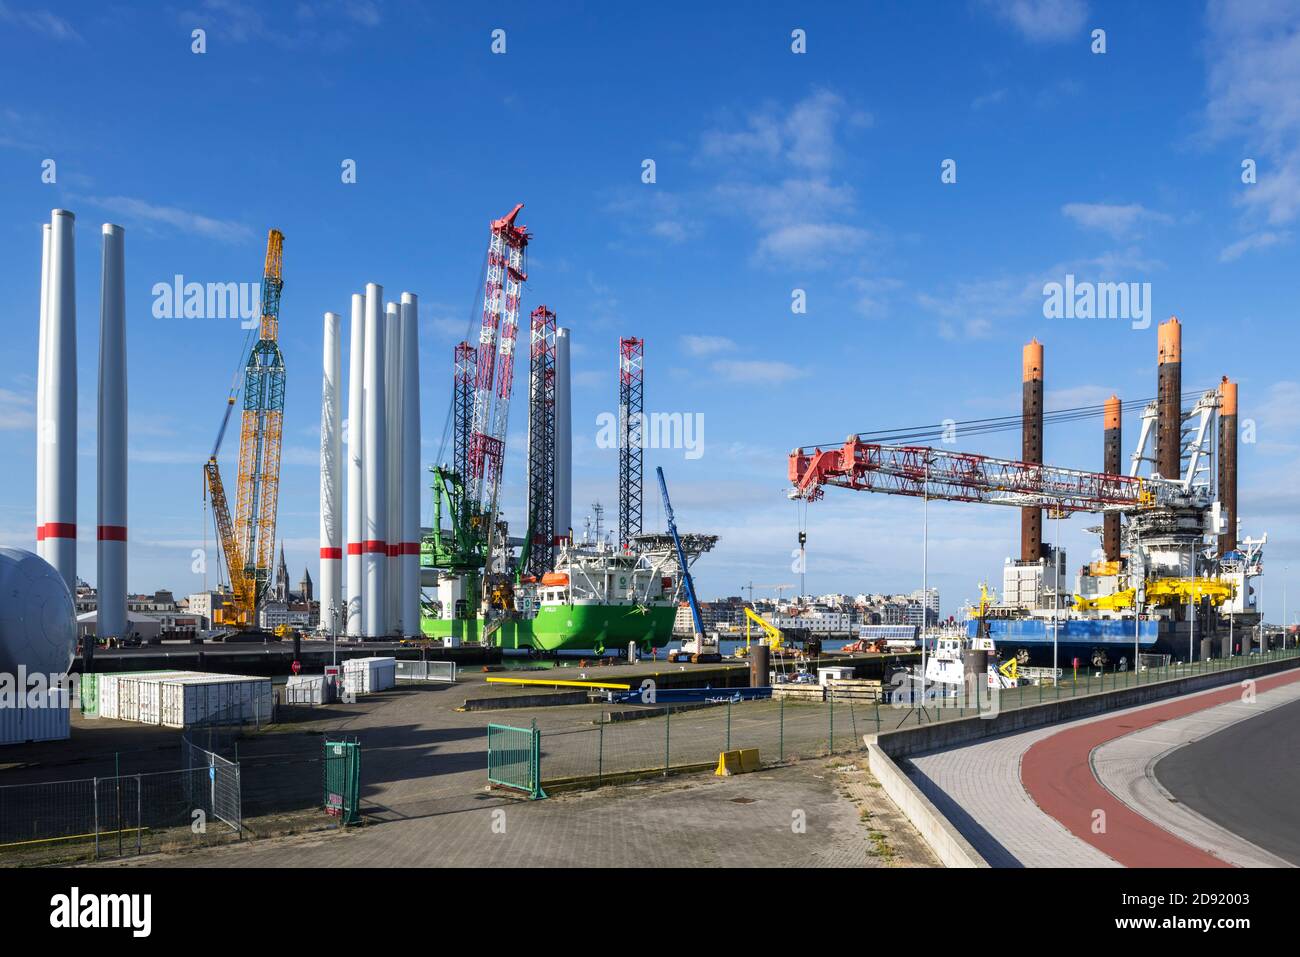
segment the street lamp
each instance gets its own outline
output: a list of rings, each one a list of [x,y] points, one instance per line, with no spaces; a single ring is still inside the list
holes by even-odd
[[[329,618],[333,650],[332,665],[337,666],[337,657],[338,609],[335,601],[331,599],[328,606]]]
[[[923,487],[923,552],[922,556],[923,574],[921,597],[921,622],[920,637],[922,650],[920,684],[922,709],[924,709],[926,699],[927,665],[926,628],[928,620],[928,485],[930,460],[927,453],[925,461],[925,475]]]

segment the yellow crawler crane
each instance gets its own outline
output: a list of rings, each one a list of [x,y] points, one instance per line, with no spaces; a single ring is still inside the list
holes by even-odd
[[[257,608],[269,582],[275,540],[286,371],[277,341],[282,285],[283,233],[270,229],[261,289],[259,336],[251,350],[244,371],[243,402],[235,519],[232,523],[216,457],[236,400],[236,390],[232,390],[217,441],[205,467],[206,484],[233,592],[230,606],[214,617],[214,623],[243,629],[255,625]]]

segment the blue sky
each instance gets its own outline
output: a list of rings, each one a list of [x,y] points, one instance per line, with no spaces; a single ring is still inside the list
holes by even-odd
[[[1257,423],[1257,442],[1241,446],[1243,531],[1271,535],[1265,597],[1271,619],[1281,619],[1283,567],[1300,568],[1297,540],[1296,216],[1300,215],[1300,3],[1109,4],[1072,1],[699,5],[422,5],[390,2],[117,4],[0,0],[0,274],[8,304],[0,363],[0,429],[11,465],[0,473],[0,543],[34,545],[34,392],[41,224],[55,206],[78,212],[80,528],[92,534],[100,222],[126,226],[130,367],[130,587],[198,590],[189,552],[204,542],[200,476],[245,335],[233,320],[154,319],[151,286],[178,273],[198,282],[256,281],[269,226],[286,233],[281,341],[289,371],[280,525],[293,575],[316,568],[321,317],[371,281],[420,294],[425,461],[437,458],[449,396],[451,351],[475,314],[487,222],[521,200],[534,236],[524,311],[545,302],[574,333],[575,525],[598,499],[616,513],[616,452],[596,447],[597,415],[615,409],[617,336],[646,337],[646,409],[703,415],[704,456],[651,449],[646,467],[665,466],[680,524],[722,536],[696,570],[703,594],[736,594],[743,583],[794,583],[795,506],[784,498],[786,452],[860,431],[1018,413],[1021,345],[1034,335],[1045,344],[1048,409],[1155,394],[1155,323],[1174,313],[1184,322],[1184,387],[1210,387],[1225,373],[1241,381],[1241,415]],[[833,490],[808,510],[810,592],[910,589],[920,586],[920,503]],[[992,579],[1019,541],[1017,512],[994,507],[932,505],[930,571],[948,613]],[[1143,331],[1122,320],[1044,319],[1042,285],[1070,273],[1082,280],[1151,283],[1155,322]],[[1099,421],[1048,427],[1046,459],[1078,468],[1100,467]],[[524,403],[517,395],[505,487],[507,518],[522,520]],[[1017,434],[958,438],[958,449],[1015,457]],[[1073,566],[1095,547],[1083,517],[1064,523]],[[78,569],[94,580],[94,540],[83,537]],[[662,514],[650,479],[645,524],[657,528]],[[791,314],[792,289],[807,291],[807,314]],[[207,30],[207,53],[191,53],[192,29]],[[1258,183],[1240,181],[1245,158],[1257,161]],[[357,161],[357,183],[341,183],[343,160]],[[57,183],[41,182],[44,159],[57,160]],[[807,53],[791,52],[793,29],[806,30]],[[956,160],[957,182],[940,182],[943,160]],[[506,54],[490,52],[495,28],[506,30]],[[1106,30],[1106,53],[1090,52],[1095,28]],[[642,183],[643,160],[655,160],[656,183]]]

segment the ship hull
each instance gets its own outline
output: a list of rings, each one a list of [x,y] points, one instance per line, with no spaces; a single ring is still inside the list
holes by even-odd
[[[1135,640],[1135,624],[1132,620],[1067,618],[1055,623],[1048,619],[1035,618],[1009,619],[990,618],[988,622],[989,634],[996,646],[1028,647],[1053,645],[1054,640],[1058,647],[1101,647],[1132,648]],[[1143,620],[1136,630],[1136,638],[1139,648],[1145,651],[1155,651],[1159,636],[1159,621]],[[968,637],[978,637],[980,621],[973,619],[967,622]]]
[[[536,617],[530,622],[534,647],[546,651],[577,649],[592,649],[598,652],[608,649],[625,649],[629,642],[635,641],[641,649],[659,648],[671,641],[676,609],[674,605],[654,606],[639,606],[628,604],[555,604],[541,606]]]
[[[504,619],[489,632],[489,644],[505,649],[530,649],[547,652],[578,650],[590,650],[598,654],[610,649],[622,650],[634,640],[642,651],[663,647],[671,641],[676,609],[672,605],[643,607],[627,604],[552,604],[541,606],[535,619]],[[453,637],[465,642],[480,642],[483,629],[480,619],[445,620],[426,618],[422,622],[422,632],[429,638]]]

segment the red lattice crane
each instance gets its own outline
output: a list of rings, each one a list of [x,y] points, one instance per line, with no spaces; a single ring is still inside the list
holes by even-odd
[[[471,501],[478,503],[486,513],[495,513],[504,456],[506,426],[513,383],[514,350],[517,334],[522,283],[527,280],[524,253],[531,236],[525,227],[514,222],[524,205],[519,202],[506,216],[491,222],[481,328],[478,349],[473,412],[469,452],[469,484]]]
[[[917,446],[891,446],[865,442],[851,435],[841,447],[802,447],[789,455],[788,476],[793,485],[789,497],[814,501],[822,497],[826,486],[942,500],[1047,508],[1063,513],[1140,509],[1160,504],[1182,493],[1179,482],[1077,470]]]

